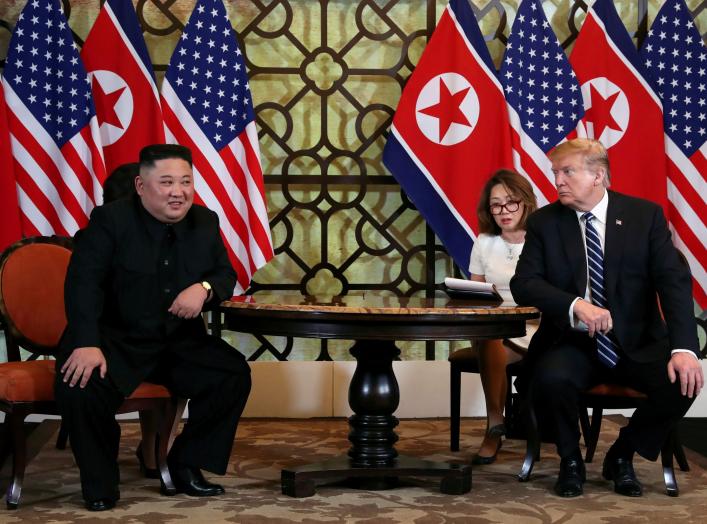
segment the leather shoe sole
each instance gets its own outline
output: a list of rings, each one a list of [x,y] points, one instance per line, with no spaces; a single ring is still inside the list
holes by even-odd
[[[115,507],[116,503],[114,500],[108,499],[101,499],[93,501],[86,501],[85,506],[88,511],[96,512],[109,510]]]
[[[632,464],[629,460],[619,458],[609,461],[607,456],[604,461],[602,469],[602,474],[605,479],[614,482],[614,491],[621,495],[631,497],[638,497],[642,496],[642,486],[636,477]]]
[[[559,479],[554,488],[556,494],[561,497],[566,498],[571,498],[581,496],[583,493],[583,483],[576,483],[560,482]]]

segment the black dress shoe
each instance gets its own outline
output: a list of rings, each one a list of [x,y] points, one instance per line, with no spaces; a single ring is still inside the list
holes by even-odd
[[[88,511],[93,511],[95,512],[109,510],[115,507],[117,501],[110,499],[100,499],[92,501],[86,501],[85,506]]]
[[[146,466],[142,449],[142,441],[136,449],[135,454],[138,459],[139,463],[139,468],[141,473],[145,478],[154,479],[160,479],[160,474],[159,469],[155,468],[150,468]]]
[[[642,496],[642,486],[636,476],[631,460],[623,458],[607,455],[604,461],[602,471],[603,477],[607,480],[613,480],[614,484],[614,491],[619,494],[632,497],[638,497]]]
[[[560,465],[560,470],[557,481],[554,487],[556,494],[562,497],[576,497],[583,494],[583,484],[586,479],[585,465],[581,458],[562,458]]]
[[[178,493],[184,493],[191,496],[200,497],[217,496],[225,493],[224,488],[220,485],[206,481],[201,472],[198,468],[186,466],[178,466],[174,467],[170,466],[170,471],[173,482]]]

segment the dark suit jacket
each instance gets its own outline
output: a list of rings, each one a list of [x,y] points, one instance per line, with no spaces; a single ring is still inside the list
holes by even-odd
[[[165,227],[144,209],[136,196],[95,208],[87,227],[78,238],[69,266],[65,286],[65,302],[68,324],[61,343],[61,352],[57,359],[59,367],[76,347],[99,346],[107,359],[108,376],[126,396],[153,370],[170,346],[188,348],[184,341],[197,341],[206,335],[203,319],[199,317],[189,320],[179,319],[166,311],[179,292],[193,284],[206,280],[212,285],[213,296],[209,304],[218,305],[220,301],[231,296],[236,282],[236,275],[230,263],[219,232],[218,218],[214,212],[194,204],[183,220],[174,224],[176,264],[173,274],[173,287],[167,292],[160,284],[160,253]]]
[[[605,287],[615,335],[623,354],[633,361],[646,362],[668,359],[672,349],[690,349],[699,357],[699,350],[692,298],[690,272],[673,245],[661,208],[648,201],[609,191],[604,255]],[[568,309],[576,297],[584,297],[587,282],[586,258],[581,229],[575,212],[557,201],[536,211],[528,219],[525,244],[510,285],[514,299],[518,304],[537,306],[542,312],[541,324],[529,346],[529,357],[553,345],[577,336],[570,328]],[[659,297],[665,321],[661,317],[655,294]]]

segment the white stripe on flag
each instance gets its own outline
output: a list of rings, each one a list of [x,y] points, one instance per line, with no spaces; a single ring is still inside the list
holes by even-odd
[[[462,39],[473,58],[480,68],[482,68],[488,78],[496,87],[501,94],[504,93],[503,88],[496,75],[496,71],[490,71],[485,63],[478,54],[472,43],[468,41],[466,34],[463,28],[456,17],[454,12],[449,3],[446,8],[446,9],[453,22],[458,33]]]
[[[256,126],[254,121],[252,121],[246,126],[245,131],[247,136],[253,150],[255,154],[259,165],[263,166],[262,165],[259,146],[259,140]]]
[[[434,189],[449,211],[472,240],[476,239],[475,234],[459,214],[455,207],[451,203],[442,189],[424,165],[405,141],[394,125],[391,125],[390,131],[396,138],[420,171],[424,175],[428,182]]]
[[[79,226],[75,219],[65,206],[56,188],[39,164],[38,165],[33,156],[25,149],[24,145],[11,134],[10,137],[13,155],[16,160],[34,181],[38,188],[45,196],[55,210],[60,221],[65,230],[71,235],[78,231]]]
[[[668,197],[680,214],[681,218],[685,221],[694,234],[705,248],[707,246],[707,229],[698,215],[684,198],[678,189],[669,178],[668,181]]]
[[[16,184],[17,188],[18,200],[22,212],[37,230],[41,235],[48,236],[55,233],[54,229],[47,219],[36,206],[19,184]]]
[[[252,207],[261,225],[269,236],[269,225],[264,201],[259,188],[255,182],[248,166],[245,151],[238,136],[228,146],[242,169],[247,186],[248,201]],[[260,268],[267,263],[260,247],[257,243],[252,233],[249,237],[252,257],[256,268]],[[246,220],[250,231],[251,224]],[[248,125],[254,125],[254,122]]]
[[[84,139],[81,133],[77,133],[68,141],[75,150],[77,156],[81,161],[85,168],[90,173],[93,192],[93,197],[91,200],[88,194],[85,196],[90,199],[84,201],[77,198],[80,206],[88,215],[95,205],[102,203],[102,187],[94,172],[93,165],[93,157],[90,146]],[[95,115],[91,120],[96,120]],[[101,162],[104,160],[101,157]],[[97,138],[94,136],[94,140]]]
[[[665,134],[666,151],[669,157],[673,162],[703,201],[707,203],[707,182],[690,159],[689,159],[667,134]],[[704,145],[700,148],[700,152],[707,154],[707,140]]]
[[[671,227],[671,231],[673,235],[673,243],[682,253],[686,257],[692,276],[698,283],[705,293],[707,294],[707,272],[700,262],[696,258],[689,248],[684,242],[674,227]]]

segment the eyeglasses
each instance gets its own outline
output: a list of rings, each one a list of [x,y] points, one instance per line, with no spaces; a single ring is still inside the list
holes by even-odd
[[[518,200],[514,201],[509,201],[504,204],[490,204],[489,208],[492,215],[500,215],[504,209],[508,212],[511,213],[518,211],[521,201]]]

